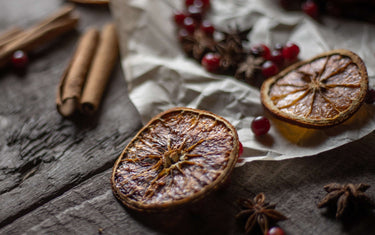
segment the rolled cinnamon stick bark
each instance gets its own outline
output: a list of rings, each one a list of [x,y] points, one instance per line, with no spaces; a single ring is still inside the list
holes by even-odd
[[[0,41],[7,40],[17,34],[23,31],[22,30],[22,29],[18,27],[12,27],[10,28],[9,28],[1,32],[0,33]]]
[[[10,42],[4,45],[0,51],[0,67],[6,65],[9,61],[13,53],[17,50],[24,50],[26,53],[42,45],[75,28],[78,23],[78,17],[74,17],[70,16],[70,15],[74,8],[71,4],[63,7],[57,12],[29,29],[15,36],[15,38]]]
[[[97,51],[93,60],[86,82],[82,95],[81,102],[81,112],[84,114],[90,115],[96,112],[100,104],[104,91],[106,87],[112,71],[115,64],[117,60],[119,51],[118,47],[118,43],[116,29],[114,24],[108,24],[103,27],[100,37],[100,40]]]
[[[55,12],[54,12],[46,18],[40,21],[40,22],[30,29],[30,31],[38,31],[46,26],[50,25],[52,23],[59,21],[59,20],[68,18],[72,17],[71,15],[73,12],[75,7],[71,4],[65,4],[59,9]]]
[[[13,28],[8,29],[0,34],[0,49],[5,45],[10,42],[16,38],[16,36],[20,35],[23,31],[21,28],[15,27],[11,27]]]
[[[58,90],[56,104],[57,102],[57,109],[62,116],[67,117],[71,116],[79,107],[79,102],[81,98],[82,90],[85,83],[86,77],[90,67],[93,58],[95,54],[98,43],[99,35],[98,29],[90,28],[86,32],[80,39],[74,55],[70,63],[61,79],[60,84]]]

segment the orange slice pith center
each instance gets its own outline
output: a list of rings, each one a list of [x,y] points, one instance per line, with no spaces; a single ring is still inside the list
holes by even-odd
[[[112,183],[119,196],[125,201],[124,203],[132,207],[144,209],[162,208],[171,205],[180,204],[201,196],[226,178],[226,174],[235,164],[235,153],[238,148],[238,138],[232,129],[228,129],[228,124],[212,116],[185,109],[166,113],[154,119],[140,131],[137,135],[128,145],[118,160],[114,168]]]
[[[262,100],[266,108],[280,117],[308,126],[328,126],[337,124],[348,118],[357,110],[364,100],[367,90],[368,82],[367,73],[362,61],[355,54],[342,50],[337,50],[317,57],[287,71],[272,81],[266,81],[265,89],[262,86]]]

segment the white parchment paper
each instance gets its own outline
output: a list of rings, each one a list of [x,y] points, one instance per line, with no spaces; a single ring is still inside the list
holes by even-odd
[[[272,127],[268,135],[256,138],[250,130],[250,123],[255,116],[264,115],[258,89],[245,84],[231,77],[211,74],[207,72],[195,61],[186,57],[178,43],[172,18],[174,9],[183,9],[183,0],[111,0],[111,10],[118,27],[122,57],[122,63],[131,99],[141,114],[144,124],[159,112],[173,107],[182,106],[207,110],[222,116],[232,123],[238,131],[239,137],[244,147],[243,163],[254,160],[279,160],[314,155],[337,147],[360,138],[375,130],[375,105],[364,104],[357,114],[339,126],[322,130],[310,129],[294,126],[270,117]],[[301,12],[285,12],[274,0],[211,0],[212,7],[208,17],[218,29],[223,30],[236,26],[245,29],[253,27],[248,37],[252,44],[263,43],[270,45],[292,41],[300,46],[301,52],[299,57],[303,60],[325,51],[341,48],[350,50],[361,56],[367,67],[370,80],[370,87],[373,87],[375,78],[375,25],[347,20],[328,18],[323,18],[321,23],[313,20]]]

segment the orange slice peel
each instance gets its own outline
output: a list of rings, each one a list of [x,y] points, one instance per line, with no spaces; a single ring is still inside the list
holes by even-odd
[[[236,130],[228,121],[221,117],[208,111],[186,108],[173,108],[157,115],[146,124],[128,144],[114,165],[111,178],[112,188],[115,196],[125,205],[133,210],[150,212],[159,211],[166,211],[198,201],[225,184],[237,161],[239,148],[239,142]]]
[[[365,65],[360,57],[351,51],[341,49],[326,52],[318,55],[308,60],[300,62],[290,66],[275,76],[268,79],[262,84],[261,91],[261,101],[265,108],[272,114],[277,117],[290,123],[310,128],[322,128],[334,126],[339,124],[350,118],[361,106],[365,100],[368,89],[368,77]]]

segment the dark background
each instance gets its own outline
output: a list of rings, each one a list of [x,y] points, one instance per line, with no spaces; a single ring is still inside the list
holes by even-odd
[[[343,222],[335,219],[323,209],[317,209],[316,204],[326,195],[323,186],[331,182],[346,183],[366,183],[372,185],[366,192],[371,198],[375,199],[375,137],[374,133],[362,139],[317,156],[281,161],[255,161],[234,170],[230,185],[214,194],[201,203],[188,209],[168,214],[142,214],[129,211],[116,200],[112,193],[109,179],[114,161],[132,137],[142,125],[137,111],[127,96],[127,90],[120,63],[116,65],[99,111],[94,117],[69,120],[62,118],[57,112],[55,106],[56,91],[59,80],[73,53],[78,39],[88,26],[99,27],[112,20],[108,7],[77,5],[76,12],[80,17],[79,29],[63,36],[31,54],[28,70],[22,75],[10,68],[0,69],[0,234],[159,234],[163,233],[180,234],[243,234],[243,223],[234,219],[239,210],[237,198],[252,197],[264,191],[267,201],[277,204],[277,209],[290,219],[277,223],[289,234],[370,234],[375,231],[375,213],[352,218]],[[30,26],[56,10],[65,1],[53,0],[26,0],[4,1],[0,1],[0,31],[16,25],[23,27]]]

